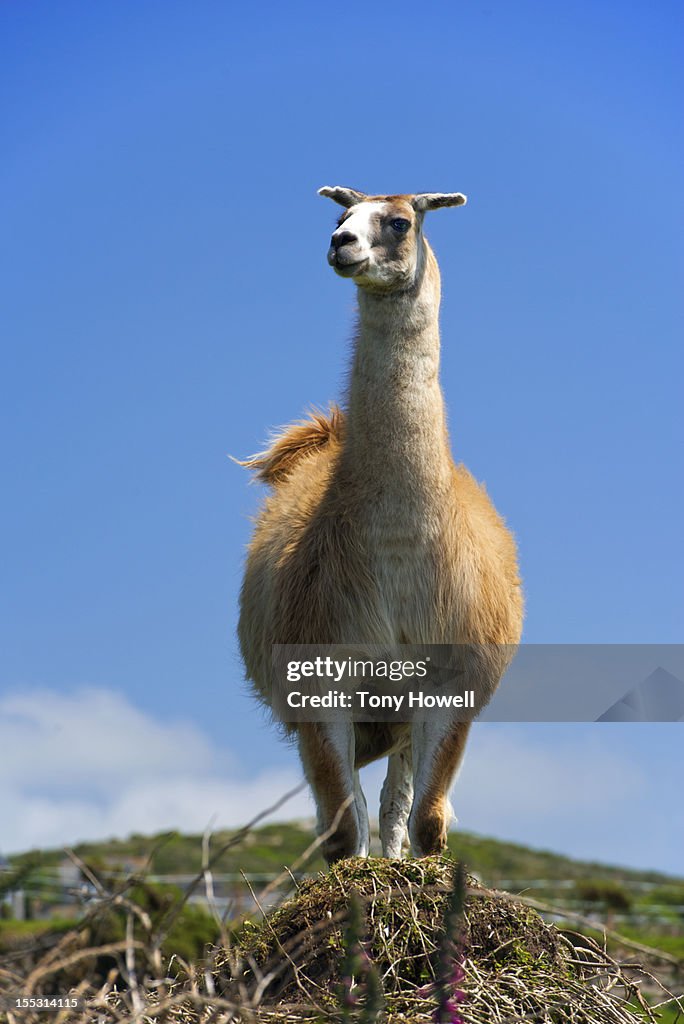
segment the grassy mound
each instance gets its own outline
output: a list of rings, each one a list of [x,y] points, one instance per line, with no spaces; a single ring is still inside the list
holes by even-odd
[[[452,884],[453,861],[434,856],[423,860],[389,861],[381,859],[347,860],[300,886],[295,896],[258,924],[245,925],[234,951],[242,961],[240,984],[243,990],[261,987],[259,1019],[294,1020],[334,1019],[339,1009],[340,972],[344,954],[345,929],[351,892],[357,893],[364,911],[360,937],[383,985],[387,1021],[400,1022],[431,1020],[435,1009],[434,982],[446,905]],[[528,1020],[561,1024],[566,1021],[606,1024],[633,1024],[644,1019],[644,1006],[628,1000],[637,994],[614,961],[587,939],[577,946],[527,906],[469,880],[457,955],[465,975],[459,986],[466,995],[459,1012],[468,1024]],[[234,956],[218,955],[215,966],[224,979]]]

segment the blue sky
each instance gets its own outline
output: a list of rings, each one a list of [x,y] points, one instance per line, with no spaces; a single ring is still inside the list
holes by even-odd
[[[207,760],[203,799],[169,804],[166,814],[184,826],[194,805],[233,818],[269,792],[298,767],[245,693],[234,634],[241,563],[259,493],[226,455],[254,452],[271,428],[339,395],[348,361],[354,286],[333,277],[324,257],[336,210],[314,194],[321,184],[346,184],[368,191],[464,191],[468,207],[435,213],[425,224],[443,274],[443,375],[454,453],[482,479],[519,538],[528,609],[525,638],[530,643],[677,643],[682,640],[681,303],[681,7],[673,3],[358,4],[328,11],[310,3],[250,8],[226,4],[80,2],[7,4],[0,8],[2,177],[0,446],[3,470],[0,698],[9,733],[47,751],[43,777],[19,759],[5,807],[52,807],[53,831],[13,827],[0,846],[74,839],[89,826],[126,832],[126,809],[113,811],[113,790],[79,791],[66,761],[89,765],[87,733],[124,744],[130,716],[174,741],[177,729],[192,728]],[[486,751],[528,764],[531,750],[543,759],[572,746],[620,779],[635,771],[631,794],[639,813],[662,821],[650,835],[620,837],[615,823],[625,807],[602,808],[605,842],[578,803],[562,826],[552,811],[561,794],[549,789],[546,805],[505,816],[491,788],[491,814],[471,799],[462,826],[606,859],[683,871],[684,825],[671,811],[684,757],[677,727],[505,727],[484,727],[473,745],[473,786],[486,788]],[[49,730],[73,747],[69,755],[47,742]],[[72,733],[75,708],[93,711]],[[116,789],[116,756],[107,770]]]

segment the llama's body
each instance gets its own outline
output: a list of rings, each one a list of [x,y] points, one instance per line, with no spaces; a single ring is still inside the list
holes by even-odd
[[[346,409],[287,429],[268,452],[249,463],[275,488],[262,509],[250,548],[241,601],[240,639],[247,672],[262,700],[271,704],[272,644],[478,645],[466,682],[484,702],[491,696],[521,635],[522,605],[514,541],[483,490],[466,470],[451,460],[439,377],[439,270],[420,229],[423,215],[415,211],[413,250],[407,257],[398,241],[392,251],[392,278],[386,282],[391,234],[378,262],[383,277],[364,264],[364,273],[346,274],[344,261],[335,269],[359,282],[360,321]],[[390,754],[380,818],[384,853],[399,857],[408,819],[413,853],[426,854],[443,848],[449,818],[446,794],[462,756],[469,725],[447,719],[415,719],[412,724],[300,724],[296,727],[302,760],[317,801],[320,830],[327,830],[344,800],[355,794],[335,833],[323,847],[329,858],[368,852],[367,812],[358,781],[359,766]],[[371,215],[404,225],[412,197],[387,197],[369,202],[352,193],[352,211],[359,201],[377,210],[361,210],[367,226]],[[333,265],[346,246],[355,255],[367,239],[340,228],[333,237]]]

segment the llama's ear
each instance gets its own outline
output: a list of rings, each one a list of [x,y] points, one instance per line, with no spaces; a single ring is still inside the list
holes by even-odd
[[[348,208],[359,203],[367,198],[365,194],[349,188],[337,186],[332,187],[326,186],[318,190],[319,195],[330,198],[343,207]]]
[[[439,208],[464,205],[467,201],[467,197],[460,193],[450,193],[446,194],[438,193],[426,193],[414,195],[411,200],[414,209],[418,212],[422,212]]]

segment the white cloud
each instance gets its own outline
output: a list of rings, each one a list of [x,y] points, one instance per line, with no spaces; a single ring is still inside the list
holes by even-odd
[[[265,770],[249,780],[241,779],[226,752],[213,746],[197,727],[183,723],[159,721],[133,706],[125,697],[104,689],[87,688],[67,695],[44,690],[0,697],[0,850],[6,853],[30,848],[71,844],[81,840],[176,828],[201,832],[213,818],[215,828],[242,825],[302,780],[296,765],[287,770]],[[286,803],[280,816],[295,817],[313,814],[306,791]]]
[[[216,756],[197,727],[183,723],[162,723],[132,706],[122,695],[104,689],[86,688],[68,695],[42,690],[8,696],[0,700],[0,740],[3,761],[14,768],[26,787],[35,782],[44,785],[48,779],[58,788],[83,788],[96,791],[108,790],[114,773],[121,784],[155,770],[182,776],[191,766],[196,773],[209,770]]]
[[[535,816],[548,822],[550,818],[605,815],[608,793],[615,807],[624,807],[642,796],[648,784],[640,766],[618,749],[607,747],[597,731],[601,726],[580,727],[561,739],[555,734],[551,743],[546,725],[528,726],[482,724],[473,729],[460,778],[454,792],[460,816],[477,823],[469,827],[480,830],[492,813],[508,822]]]

